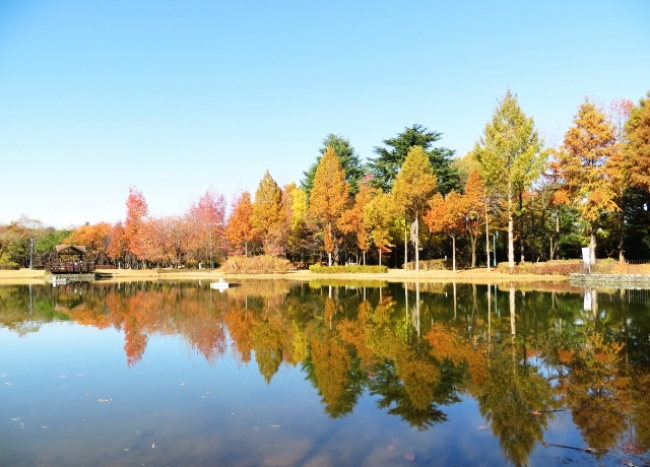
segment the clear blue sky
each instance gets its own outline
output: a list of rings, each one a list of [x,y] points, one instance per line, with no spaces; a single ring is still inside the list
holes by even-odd
[[[578,1],[375,1],[369,2],[253,1],[58,1],[0,0],[0,222],[8,222],[23,214],[60,227],[103,220],[114,222],[123,218],[129,185],[136,185],[146,196],[152,215],[179,214],[210,186],[229,196],[239,187],[254,192],[266,169],[281,184],[299,182],[328,132],[347,136],[362,158],[373,157],[372,148],[416,122],[444,134],[440,143],[462,155],[472,148],[497,104],[509,86],[548,142],[558,144],[585,94],[605,104],[622,96],[636,101],[650,89],[650,2],[646,0]]]

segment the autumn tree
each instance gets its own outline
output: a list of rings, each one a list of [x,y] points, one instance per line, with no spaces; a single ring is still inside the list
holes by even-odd
[[[271,249],[272,233],[281,220],[281,205],[282,193],[279,187],[267,170],[260,183],[256,192],[251,221],[252,226],[261,237],[265,254],[270,254]]]
[[[428,203],[436,188],[436,182],[427,155],[421,146],[412,146],[409,151],[400,171],[394,180],[393,189],[393,195],[401,211],[405,214],[405,218],[411,225],[412,239],[415,249],[415,255],[416,271],[419,271],[419,220],[428,208]]]
[[[105,222],[101,222],[96,224],[87,224],[77,228],[63,241],[68,244],[85,246],[89,260],[96,261],[103,264],[107,254],[107,250],[111,240],[111,235],[113,228],[111,225]]]
[[[329,147],[320,162],[314,178],[314,185],[310,197],[310,212],[323,224],[325,249],[328,255],[328,264],[332,266],[332,254],[336,247],[335,230],[336,224],[347,205],[349,192],[344,172],[333,148]]]
[[[485,202],[486,204],[485,186],[478,172],[473,170],[469,175],[465,186],[464,205],[466,230],[470,239],[471,247],[471,266],[476,268],[476,261],[477,257],[476,252],[478,238],[482,231],[486,215]]]
[[[446,198],[443,198],[441,194],[437,193],[433,198],[431,202],[431,206],[424,219],[426,224],[433,233],[441,232],[449,236],[452,240],[452,256],[453,272],[456,273],[456,237],[463,230],[466,213],[465,201],[461,195],[452,190]]]
[[[489,123],[485,127],[484,134],[475,145],[473,152],[481,168],[481,172],[489,193],[501,197],[505,202],[508,225],[508,254],[509,268],[514,268],[514,236],[513,229],[514,217],[517,212],[516,200],[522,198],[523,194],[541,174],[544,168],[547,152],[542,150],[543,142],[534,126],[534,120],[526,116],[519,106],[517,97],[508,90],[505,96],[498,104]]]
[[[649,91],[647,97],[631,110],[630,117],[625,126],[625,136],[627,140],[625,147],[625,154],[630,162],[630,166],[629,170],[631,183],[635,186],[643,189],[647,192],[650,192],[650,93]]]
[[[121,221],[113,226],[110,237],[111,239],[107,249],[107,256],[118,263],[118,267],[120,261],[124,260],[128,247],[128,243],[125,232],[124,226]]]
[[[358,191],[359,185],[364,175],[364,168],[355,150],[351,145],[350,141],[342,136],[329,133],[323,141],[323,146],[319,149],[320,155],[317,159],[304,174],[305,178],[302,182],[302,188],[309,197],[313,188],[314,179],[318,167],[324,154],[329,146],[333,149],[345,173],[345,179],[349,186],[350,194],[355,195]]]
[[[251,197],[249,191],[244,191],[240,196],[233,201],[232,213],[229,217],[225,232],[226,236],[233,246],[238,249],[243,245],[246,257],[248,254],[248,248],[253,238],[254,232],[252,227],[253,205],[251,201]]]
[[[571,205],[578,211],[582,219],[586,224],[586,232],[591,250],[591,261],[595,263],[596,235],[602,213],[615,211],[620,208],[614,202],[616,194],[613,189],[612,179],[607,169],[607,162],[616,152],[615,128],[603,112],[587,99],[580,106],[578,112],[574,118],[574,125],[566,132],[562,148],[555,153],[552,170],[561,186],[557,193],[557,199]]]
[[[362,253],[363,264],[366,265],[366,253],[370,248],[372,241],[370,231],[365,221],[365,208],[370,202],[375,192],[374,188],[370,186],[369,177],[360,182],[358,192],[355,196],[355,201],[353,206],[342,214],[340,224],[340,228],[343,233],[353,234],[355,237],[356,245]]]
[[[376,194],[364,209],[364,221],[370,230],[374,245],[377,247],[379,256],[379,264],[382,265],[382,251],[389,251],[388,247],[392,247],[390,231],[398,215],[396,211],[396,205],[391,195],[385,193],[379,188]]]
[[[628,198],[626,195],[630,186],[630,163],[631,161],[623,151],[624,137],[624,125],[628,119],[633,106],[632,100],[624,99],[618,99],[610,102],[610,117],[615,129],[615,137],[614,150],[606,163],[606,167],[608,175],[612,182],[612,188],[615,194],[614,202],[620,209],[611,214],[613,222],[611,229],[618,251],[619,261],[624,261],[624,247],[626,224],[626,212],[625,205]]]
[[[138,258],[140,258],[143,249],[142,240],[139,236],[140,230],[143,222],[148,213],[148,206],[142,192],[134,186],[129,186],[129,194],[125,203],[127,209],[126,218],[124,224],[124,231],[126,248],[125,255],[125,260],[135,266]]]

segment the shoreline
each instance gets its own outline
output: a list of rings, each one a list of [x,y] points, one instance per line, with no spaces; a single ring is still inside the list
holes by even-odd
[[[443,283],[496,284],[505,283],[558,282],[567,282],[569,277],[561,275],[516,275],[500,273],[494,270],[488,273],[486,268],[475,268],[466,270],[461,270],[454,273],[450,271],[406,271],[399,269],[391,269],[386,273],[371,274],[367,273],[316,274],[307,270],[289,271],[285,273],[267,274],[226,274],[218,270],[196,270],[188,271],[166,270],[159,272],[155,269],[141,270],[121,269],[99,270],[95,272],[113,276],[112,278],[102,279],[97,282],[115,281],[122,282],[168,280],[182,280],[189,281],[210,279],[217,280],[221,278],[228,279],[255,280],[288,280],[304,282],[315,280],[344,280],[400,282]],[[22,270],[0,270],[0,285],[18,285],[41,284],[46,283],[46,272],[41,270],[20,269]]]

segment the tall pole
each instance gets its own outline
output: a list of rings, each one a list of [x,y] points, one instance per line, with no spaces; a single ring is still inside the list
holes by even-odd
[[[485,200],[485,210],[486,232],[486,244],[487,266],[487,272],[490,272],[490,262],[489,241],[489,225],[488,214],[487,197]]]
[[[30,238],[30,260],[29,269],[32,270],[33,268],[33,261],[34,243],[34,237]]]
[[[496,239],[498,234],[496,231],[495,234],[493,236],[493,264],[495,268],[497,267],[496,250]]]

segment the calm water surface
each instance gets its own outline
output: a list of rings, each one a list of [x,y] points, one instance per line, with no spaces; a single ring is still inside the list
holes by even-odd
[[[467,466],[530,465],[650,465],[650,309],[648,291],[587,291],[546,285],[544,291],[469,285],[314,282],[308,284],[270,281],[245,283],[222,294],[203,283],[105,283],[52,286],[0,286],[0,466],[390,466],[423,465]]]

